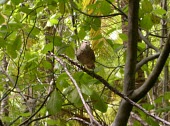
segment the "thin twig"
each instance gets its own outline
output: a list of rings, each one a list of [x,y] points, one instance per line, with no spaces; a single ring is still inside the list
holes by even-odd
[[[145,64],[149,61],[153,60],[159,57],[160,53],[156,53],[156,54],[149,56],[145,58],[138,63],[137,63],[136,67],[136,71],[137,71]]]
[[[31,124],[33,122],[47,118],[52,115],[47,115],[45,116],[44,116],[34,119],[29,122],[28,123],[27,125]]]
[[[72,117],[70,118],[66,121],[73,120],[79,120],[77,121],[82,122],[87,125],[90,125],[90,123],[83,119],[78,117]]]

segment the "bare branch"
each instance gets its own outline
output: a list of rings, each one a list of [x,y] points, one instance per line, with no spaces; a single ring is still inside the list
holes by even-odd
[[[47,118],[52,115],[47,115],[45,116],[44,116],[31,120],[27,125],[31,124],[33,122]]]
[[[153,49],[157,52],[159,52],[159,49],[155,47],[155,46],[150,43],[148,39],[146,39],[146,36],[145,38],[140,30],[138,30],[139,35],[142,40],[148,45],[148,47]]]
[[[83,123],[87,125],[90,125],[90,123],[83,119],[78,117],[72,117],[68,119],[68,121],[71,120],[78,120],[78,121]]]
[[[145,96],[148,91],[154,86],[156,81],[157,81],[157,79],[161,72],[165,64],[170,52],[170,35],[169,33],[167,41],[160,55],[154,68],[152,72],[142,86],[137,89],[133,92],[132,99],[135,99],[133,100],[137,101],[143,97],[144,96]]]
[[[145,64],[150,61],[155,59],[159,57],[160,53],[156,53],[156,54],[149,56],[140,61],[136,66],[136,71],[137,71]]]
[[[133,118],[138,121],[144,126],[149,126],[145,121],[141,119],[142,118],[133,112],[131,112],[131,114],[132,118]]]

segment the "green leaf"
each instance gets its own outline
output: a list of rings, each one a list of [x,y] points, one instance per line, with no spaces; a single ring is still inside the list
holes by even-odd
[[[104,113],[105,111],[106,113],[108,107],[107,104],[102,100],[104,99],[100,99],[102,98],[98,95],[98,92],[97,94],[94,90],[93,92],[94,93],[90,96],[92,101],[93,101],[94,108]]]
[[[5,116],[3,117],[3,121],[8,122],[10,122],[12,118],[13,117]]]
[[[5,22],[5,21],[4,17],[0,14],[0,24],[6,23]]]
[[[5,36],[5,35],[8,31],[8,26],[6,25],[2,25],[0,28],[0,33]]]
[[[127,35],[122,33],[120,33],[119,36],[123,41],[127,41],[128,39]]]
[[[25,13],[30,16],[30,19],[34,19],[37,14],[36,11],[37,10],[33,8],[29,9],[31,8],[28,6],[24,6],[20,7],[19,11]]]
[[[78,107],[82,106],[82,102],[76,89],[74,89],[68,96],[69,101],[72,103],[73,103]]]
[[[6,41],[2,38],[0,38],[0,48],[4,48],[6,45]]]
[[[55,36],[54,39],[54,46],[62,46],[63,45],[62,40],[63,39],[59,36]]]
[[[85,38],[86,34],[85,30],[83,29],[85,28],[81,28],[78,34],[78,37],[82,40]]]
[[[84,84],[81,84],[81,88],[82,92],[83,93],[89,96],[92,95],[92,91],[93,92],[89,87]]]
[[[140,42],[139,44],[138,42],[138,47],[140,50],[144,50],[146,48],[146,44]]]
[[[54,19],[50,19],[49,22],[53,25],[58,24],[58,20],[53,18]]]
[[[101,26],[101,19],[99,18],[94,18],[92,22],[91,21],[91,26],[96,32]]]
[[[159,24],[161,19],[161,18],[156,15],[152,14],[151,17],[152,22],[155,24]]]
[[[143,71],[148,72],[149,72],[148,67],[145,63],[141,68]]]
[[[153,109],[154,109],[154,105],[152,105],[148,103],[144,103],[142,106],[147,110],[149,111]]]
[[[37,67],[37,63],[34,61],[30,61],[26,62],[26,63],[24,67],[24,70],[27,70],[25,71],[36,68]]]
[[[27,113],[21,113],[20,115],[24,117],[28,117],[32,114],[29,112]]]
[[[109,39],[106,39],[107,42],[110,46],[111,47],[113,48],[114,44],[113,45],[113,40]]]
[[[48,125],[58,125],[58,121],[57,120],[49,119],[46,121]]]
[[[57,87],[61,87],[61,89],[65,88],[69,86],[69,84],[67,80],[68,80],[68,75],[65,73],[63,73],[59,75],[56,81],[56,85]]]
[[[66,9],[65,2],[64,1],[60,1],[59,4],[59,10],[61,14],[64,14],[65,12],[65,7]]]
[[[165,14],[166,14],[166,10],[159,8],[158,9],[154,9],[152,13],[158,16],[162,16],[161,17]]]
[[[48,125],[54,125],[58,124],[58,121],[57,120],[49,119],[46,121]]]
[[[159,97],[155,99],[155,103],[162,103],[163,97],[164,96],[159,96]]]
[[[20,28],[22,28],[22,24],[20,23],[11,23],[8,25],[10,29],[8,30],[12,30],[16,31]]]
[[[85,31],[90,31],[91,27],[92,26],[88,24],[92,24],[91,23],[92,18],[88,17],[85,17],[84,20],[84,24],[83,22],[82,26]]]
[[[51,69],[52,67],[51,63],[47,61],[43,61],[42,63],[44,68],[47,69]]]
[[[16,50],[13,50],[13,45],[9,44],[7,46],[7,52],[14,60],[17,56],[17,54]]]
[[[24,2],[24,0],[11,0],[12,3],[16,5],[18,5],[20,3]]]
[[[100,41],[96,46],[98,48],[102,48],[104,45],[104,41]]]
[[[71,44],[69,45],[71,46],[67,46],[65,49],[65,54],[71,58],[73,59],[75,56],[74,48],[73,48]]]
[[[134,120],[133,125],[134,126],[140,126],[142,124],[136,120]]]
[[[162,112],[169,112],[170,110],[170,106],[166,106],[168,107],[158,108],[154,111],[161,113]]]
[[[147,116],[146,120],[149,125],[154,126],[160,126],[158,122],[154,120],[152,119],[154,118],[148,117]]]
[[[116,52],[117,52],[121,50],[124,46],[121,44],[119,44],[115,43],[113,47],[112,47],[115,53]]]
[[[52,93],[50,98],[47,103],[47,109],[49,112],[49,113],[53,115],[61,111],[61,109],[63,101],[61,94],[56,90],[55,89]]]
[[[92,85],[97,81],[95,80],[94,79],[94,78],[83,72],[77,72],[72,76],[81,84],[83,84],[88,86]]]
[[[25,6],[22,7],[18,10],[27,14],[30,14],[32,11],[29,7]]]
[[[21,37],[22,36],[17,36],[12,45],[13,46],[13,50],[15,50],[19,51],[21,47],[22,42]]]
[[[34,86],[34,91],[41,91],[45,88],[49,86],[48,84],[41,84],[37,83],[39,84],[32,84],[33,88]]]
[[[143,0],[142,3],[142,9],[144,12],[145,13],[150,13],[153,9],[151,2],[147,0]]]
[[[56,14],[54,14],[50,16],[50,18],[47,22],[47,26],[52,26],[56,24],[58,24],[59,19],[58,21],[58,19],[60,16]]]
[[[105,1],[101,1],[101,5],[100,10],[101,11],[103,15],[109,14],[111,11],[111,7],[109,3]]]
[[[146,14],[148,15],[145,15],[142,19],[140,23],[141,27],[146,30],[150,30],[152,28],[153,24],[153,23],[151,19],[151,15],[150,14]]]
[[[93,37],[92,40],[97,40],[104,37],[100,34],[98,35]]]
[[[38,36],[40,32],[40,30],[36,27],[35,26],[33,30],[31,26],[28,31],[31,31],[31,35],[28,37],[34,38],[35,40],[37,34]]]
[[[53,49],[53,43],[49,43],[45,45],[42,51],[42,53],[46,54],[47,53],[49,52],[47,51],[52,51]]]
[[[169,100],[170,98],[170,92],[166,92],[164,95],[164,99],[167,100]]]

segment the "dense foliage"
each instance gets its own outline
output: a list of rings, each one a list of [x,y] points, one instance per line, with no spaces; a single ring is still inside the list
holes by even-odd
[[[0,112],[0,122],[5,126],[13,125],[18,126],[29,124],[36,125],[55,125],[68,126],[86,124],[90,124],[92,120],[98,122],[102,125],[110,125],[114,121],[119,105],[122,96],[119,96],[105,85],[101,81],[100,77],[107,81],[109,85],[120,92],[123,91],[124,75],[126,71],[124,68],[127,60],[127,45],[128,37],[127,33],[128,17],[128,2],[125,0],[120,1],[112,0],[12,0],[6,1],[0,0],[0,78],[0,101],[1,105]],[[169,11],[166,7],[170,5],[157,0],[140,0],[138,23],[139,23],[139,41],[137,45],[137,61],[135,77],[136,78],[135,87],[137,88],[141,86],[152,72],[157,62],[157,60],[164,46],[168,39],[169,19]],[[169,89],[169,57],[165,65],[164,69],[158,78],[155,78],[154,86],[147,94],[143,102],[138,102],[142,107],[153,114],[158,115],[165,120],[170,121],[170,116],[168,112],[170,108],[169,103],[170,94]],[[94,70],[87,70],[81,67],[76,59],[75,52],[83,40],[87,40],[91,42],[91,46],[95,53],[96,61]],[[131,116],[132,120],[129,121],[129,126],[132,121],[134,126],[144,125],[149,124],[149,125],[158,126],[161,122],[150,117],[149,115],[135,107]],[[93,76],[93,72],[99,76]]]

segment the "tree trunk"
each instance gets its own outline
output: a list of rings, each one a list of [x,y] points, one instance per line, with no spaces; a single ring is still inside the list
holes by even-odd
[[[0,110],[1,108],[0,112],[0,115],[8,117],[9,115],[9,96],[7,96],[2,100]],[[3,67],[4,71],[7,71],[8,69],[8,62],[6,56],[7,55],[4,55],[3,59],[2,63],[3,61]],[[7,81],[5,85],[4,83],[4,86],[3,86],[5,90],[8,90],[9,89],[9,85]],[[3,122],[5,123],[2,125],[7,126],[8,125],[7,122]]]
[[[116,116],[116,120],[115,118],[113,125],[112,123],[112,126],[126,126],[129,118],[130,114],[131,111],[133,106],[128,102],[124,100],[122,100],[120,104],[118,112]]]
[[[129,0],[129,5],[128,22],[128,35],[127,50],[126,63],[125,67],[124,82],[123,93],[128,96],[131,95],[131,94],[135,88],[135,70],[137,68],[133,66],[136,66],[137,58],[137,51],[138,33],[138,14],[139,4],[139,0]],[[112,125],[113,126],[126,126],[130,115],[130,113],[133,107],[131,104],[124,100],[122,100],[120,104],[120,106],[115,119]]]
[[[164,68],[164,74],[163,89],[163,94],[164,94],[169,91],[168,89],[169,75],[169,69],[167,63]],[[162,31],[162,36],[165,37],[166,37],[168,33],[167,28],[167,23],[166,19],[162,19],[161,21],[162,25],[162,29],[161,33]],[[161,3],[162,9],[166,10],[167,12],[167,0],[162,0]],[[167,122],[168,120],[168,116],[169,116],[168,112],[165,112],[164,114],[164,118]],[[163,103],[162,103],[164,107],[167,107],[168,105],[167,101],[163,100]],[[162,38],[161,41],[161,46],[164,44],[166,39],[164,38]],[[164,16],[166,16],[165,14]]]

